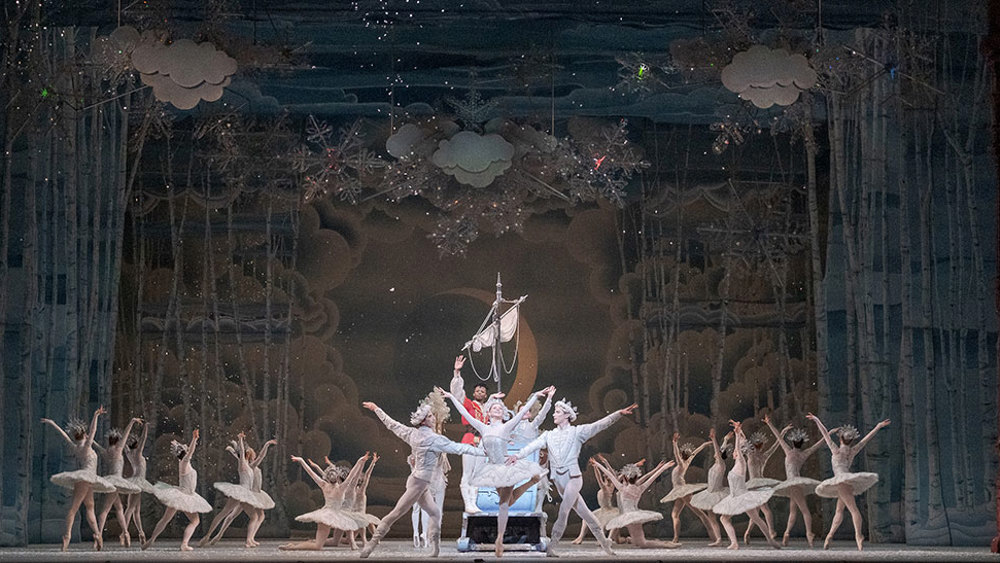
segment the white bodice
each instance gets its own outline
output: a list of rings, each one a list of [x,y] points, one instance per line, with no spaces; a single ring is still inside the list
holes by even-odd
[[[507,440],[499,435],[483,435],[480,443],[487,457],[489,463],[500,465],[505,464],[507,453]]]
[[[638,503],[645,488],[634,484],[628,484],[620,492],[619,497],[620,503],[620,507],[623,512],[638,510]]]
[[[188,462],[188,470],[183,472],[183,467],[186,462],[181,462],[180,466],[179,481],[178,487],[189,493],[193,493],[195,491],[197,484],[197,472]]]
[[[609,490],[603,487],[598,490],[597,496],[598,506],[601,508],[613,508],[613,490]]]
[[[786,450],[784,465],[786,479],[791,479],[800,476],[800,471],[808,456],[804,450],[792,447],[790,450]]]
[[[146,475],[146,458],[141,454],[141,450],[138,448],[133,449],[126,446],[124,453],[130,463],[132,470],[131,478],[140,478],[145,479]]]
[[[675,487],[686,485],[685,474],[687,468],[686,466],[682,466],[680,462],[678,462],[671,471],[671,478],[672,486]]]
[[[832,455],[832,468],[835,476],[851,472],[850,467],[856,454],[856,452],[852,446],[838,446],[836,451]]]
[[[737,471],[736,466],[729,473],[727,477],[731,496],[738,496],[749,491],[746,486],[746,478],[742,471]]]
[[[238,469],[239,485],[249,489],[253,486],[254,474],[254,470],[244,459],[240,459],[238,463]]]
[[[75,445],[73,449],[78,469],[91,471],[96,474],[98,465],[98,454],[90,447],[85,447],[82,445]]]
[[[762,448],[758,450],[755,446],[750,451],[746,456],[746,462],[750,480],[751,479],[763,477],[763,471],[767,461],[767,452]]]
[[[116,448],[109,448],[105,450],[105,459],[106,475],[122,477],[124,465],[124,458],[121,450]]]
[[[707,490],[710,492],[716,492],[726,487],[726,481],[725,462],[721,463],[714,463],[710,468],[708,472],[708,485]]]
[[[252,485],[251,490],[255,492],[260,492],[262,489],[262,470],[258,467],[253,467]]]
[[[327,484],[323,489],[325,503],[323,508],[340,509],[344,508],[345,495],[346,491],[342,482],[337,484]]]

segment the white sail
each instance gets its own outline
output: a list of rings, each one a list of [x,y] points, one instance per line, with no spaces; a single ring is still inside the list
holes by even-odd
[[[515,305],[502,314],[500,318],[500,342],[509,342],[515,335],[519,320],[518,311],[518,307],[515,303]],[[488,348],[494,346],[496,342],[496,328],[493,324],[489,324],[481,331],[474,336],[470,341],[465,344],[465,348],[471,348],[475,352],[479,352],[484,348]]]

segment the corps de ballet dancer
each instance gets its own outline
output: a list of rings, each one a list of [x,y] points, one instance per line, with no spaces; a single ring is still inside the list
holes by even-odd
[[[344,510],[356,523],[358,527],[348,530],[335,528],[330,538],[325,541],[326,546],[339,546],[346,541],[351,550],[357,550],[356,532],[361,532],[363,537],[364,532],[368,527],[373,525],[377,526],[379,519],[372,515],[357,510],[362,484],[373,468],[374,462],[373,460],[366,472],[362,463],[361,471],[354,480],[353,486],[346,486],[342,505]],[[322,474],[324,470],[309,458],[308,463],[316,470],[317,474]],[[324,456],[324,461],[328,467],[335,466],[331,461],[328,456]],[[370,455],[377,461],[378,457],[375,452]]]
[[[102,509],[98,516],[98,529],[103,538],[103,531],[110,511],[114,508],[121,529],[120,542],[122,546],[130,546],[131,542],[121,496],[140,493],[141,489],[138,485],[128,480],[123,477],[124,463],[123,450],[126,444],[126,440],[136,423],[142,423],[141,419],[132,418],[124,431],[114,427],[106,433],[107,447],[102,447],[95,442],[94,447],[100,451],[104,459],[106,474],[102,477],[115,487],[115,491],[108,493],[105,497]]]
[[[613,555],[610,544],[599,523],[580,495],[583,482],[579,461],[580,452],[583,444],[598,433],[606,429],[625,416],[631,414],[637,408],[637,404],[633,404],[592,423],[575,426],[569,424],[577,418],[576,408],[566,399],[556,402],[553,411],[553,419],[557,427],[544,432],[535,440],[525,446],[516,454],[508,457],[508,463],[515,463],[535,451],[545,447],[548,451],[549,477],[562,497],[557,519],[552,528],[550,541],[545,554],[550,557],[558,557],[557,546],[567,527],[569,512],[574,509],[584,520],[606,554]]]
[[[807,448],[803,447],[809,438],[804,430],[788,425],[779,432],[772,422],[769,416],[765,415],[763,420],[778,441],[785,454],[784,464],[786,479],[773,487],[776,495],[790,498],[788,518],[782,540],[782,545],[787,545],[796,519],[796,513],[801,512],[806,532],[806,536],[809,546],[813,547],[815,535],[813,531],[811,514],[806,503],[806,496],[814,493],[819,481],[808,477],[801,476],[800,472],[807,459],[825,444],[821,440]],[[832,429],[831,434],[840,430]]]
[[[361,526],[344,505],[345,496],[349,490],[355,487],[370,453],[366,453],[360,457],[349,471],[342,467],[335,465],[328,466],[320,475],[310,465],[317,467],[314,463],[307,463],[301,456],[291,456],[292,461],[300,464],[321,490],[324,497],[324,506],[316,510],[297,516],[295,520],[301,522],[311,522],[317,525],[316,539],[284,544],[278,547],[282,550],[321,550],[326,544],[331,530],[347,531],[358,530]]]
[[[735,436],[734,458],[735,462],[727,477],[729,486],[729,495],[716,504],[712,509],[720,518],[730,540],[728,549],[737,550],[739,546],[731,519],[735,515],[743,513],[747,514],[752,522],[756,524],[763,530],[766,526],[758,513],[758,508],[767,502],[773,494],[773,489],[766,487],[753,490],[748,489],[746,478],[746,462],[743,451],[746,438],[743,433],[740,422],[729,420]],[[768,536],[766,541],[777,550],[781,547],[772,537]]]
[[[889,425],[891,420],[887,419],[880,422],[866,435],[855,443],[860,435],[857,429],[848,425],[841,426],[839,434],[840,446],[834,443],[829,432],[817,416],[810,413],[806,417],[815,422],[832,455],[832,465],[834,476],[819,483],[815,491],[818,496],[837,499],[836,511],[824,544],[824,549],[828,549],[833,536],[842,522],[845,507],[851,514],[858,550],[861,551],[864,538],[862,531],[862,516],[856,504],[855,497],[875,485],[878,480],[878,474],[870,472],[851,472],[850,467],[855,457],[879,430]]]
[[[674,461],[661,461],[653,470],[644,475],[639,465],[634,463],[627,464],[616,474],[600,464],[594,466],[611,480],[619,493],[620,514],[609,521],[604,527],[608,530],[627,528],[632,545],[641,548],[679,548],[679,543],[646,539],[643,528],[643,523],[662,520],[663,516],[660,512],[639,509],[638,504],[643,494],[661,474],[675,465]]]
[[[607,477],[604,472],[600,471],[596,465],[603,462],[608,470],[615,474],[614,468],[601,456],[601,458],[592,457],[588,459],[588,463],[592,468],[599,487],[597,495],[598,508],[592,512],[600,524],[602,530],[609,521],[621,513],[620,508],[614,505],[614,501],[616,489],[614,480]],[[578,536],[570,544],[577,545],[582,543],[589,527],[583,522]],[[615,541],[618,536],[618,529],[613,529],[609,535],[609,540]],[[636,465],[641,465],[645,460],[640,460]]]
[[[362,542],[367,540],[366,532],[369,528],[373,531],[381,521],[379,518],[367,512],[367,491],[376,462],[380,459],[377,453],[373,452],[371,460],[363,475],[358,481],[356,488],[356,492],[352,506],[352,512],[358,516],[362,520],[364,524],[360,530],[360,534]],[[354,533],[352,530],[351,535],[351,541],[354,542]]]
[[[363,407],[375,413],[386,428],[409,445],[413,459],[410,474],[406,482],[406,488],[394,507],[381,521],[372,537],[360,552],[360,558],[367,558],[386,535],[394,522],[410,510],[414,503],[418,503],[430,516],[430,527],[427,535],[431,548],[430,556],[435,557],[439,554],[441,513],[432,497],[430,487],[442,455],[447,454],[483,456],[483,451],[469,444],[453,442],[434,431],[436,419],[430,404],[423,402],[411,415],[409,427],[394,420],[373,402],[363,402]]]
[[[504,549],[504,537],[510,507],[526,490],[539,481],[544,471],[537,463],[523,459],[507,464],[507,446],[513,430],[531,407],[540,397],[554,393],[554,388],[550,387],[532,394],[528,401],[510,420],[504,421],[509,412],[501,400],[502,394],[495,394],[489,398],[484,407],[489,423],[484,423],[474,419],[461,402],[451,393],[441,391],[446,398],[450,399],[458,411],[478,432],[481,438],[480,444],[487,457],[486,461],[480,464],[467,483],[476,487],[494,487],[499,497],[499,507],[497,519],[497,534],[495,542],[495,556],[502,557]]]
[[[127,479],[140,489],[140,493],[128,494],[125,511],[126,531],[133,522],[136,527],[140,543],[144,543],[146,539],[142,524],[141,513],[141,493],[153,494],[153,485],[146,479],[147,461],[143,454],[144,449],[148,436],[149,425],[144,423],[141,435],[138,438],[130,434],[126,439],[127,446],[124,451],[124,455],[129,464],[131,473]]]
[[[671,512],[673,531],[673,543],[679,545],[680,515],[685,507],[695,514],[711,535],[712,531],[708,516],[701,510],[690,505],[690,501],[693,495],[708,487],[707,483],[697,483],[687,484],[686,479],[686,473],[693,461],[702,450],[711,444],[711,441],[706,441],[696,447],[689,443],[678,447],[679,433],[675,432],[672,437],[672,445],[675,463],[671,473],[672,490],[659,501],[662,503],[674,502]]]
[[[708,546],[713,547],[721,545],[722,541],[721,531],[713,510],[714,506],[729,496],[729,489],[727,485],[726,460],[731,450],[730,440],[734,437],[732,432],[725,435],[721,446],[719,445],[715,429],[711,428],[709,433],[710,441],[713,445],[714,461],[708,472],[707,479],[707,488],[693,495],[690,501],[691,507],[704,511],[709,525],[709,536],[712,541]]]
[[[220,482],[213,483],[213,487],[226,497],[226,503],[213,519],[207,531],[199,542],[198,547],[214,544],[221,539],[231,523],[241,513],[246,512],[249,519],[246,536],[245,547],[256,547],[255,534],[264,517],[264,511],[274,507],[274,500],[258,487],[254,487],[260,464],[264,458],[270,446],[278,444],[276,440],[271,440],[265,443],[259,456],[245,444],[245,433],[240,432],[235,440],[226,449],[237,461],[238,483]],[[211,536],[219,525],[217,535]]]
[[[454,363],[453,377],[450,383],[450,391],[472,416],[468,419],[463,417],[461,421],[466,430],[461,439],[461,443],[477,446],[480,439],[474,427],[470,424],[470,420],[477,420],[483,423],[489,422],[484,408],[488,395],[488,390],[485,384],[481,382],[474,385],[472,397],[467,397],[464,390],[464,380],[460,373],[465,361],[464,356],[457,356]],[[468,514],[476,514],[482,511],[477,507],[478,487],[469,484],[469,480],[478,468],[479,464],[483,462],[484,458],[480,456],[462,455],[462,474],[460,482],[460,489],[464,505],[464,511]]]
[[[780,481],[762,476],[766,465],[783,441],[783,437],[777,438],[772,445],[765,450],[766,437],[763,432],[755,431],[744,444],[742,451],[746,458],[748,475],[747,488],[752,490],[765,487],[774,488]],[[773,524],[773,515],[767,503],[760,507],[767,527],[766,532],[762,527],[761,531],[773,538],[777,537]],[[750,533],[755,525],[751,522],[744,534],[744,543],[749,544]]]
[[[526,444],[537,438],[541,433],[540,427],[551,409],[555,389],[553,387],[551,393],[547,394],[546,399],[541,406],[537,402],[529,409],[520,422],[514,429],[512,435],[515,444]],[[536,494],[533,512],[538,513],[542,512],[545,500],[551,500],[551,484],[548,479],[547,462],[547,454],[544,450],[540,450],[538,463],[543,469],[543,473],[536,486]],[[521,404],[517,403],[514,411],[520,410]]]
[[[84,422],[74,418],[67,423],[65,431],[49,418],[42,418],[41,422],[52,426],[65,440],[70,447],[77,466],[76,470],[58,473],[50,477],[50,482],[73,491],[73,496],[67,512],[65,532],[62,538],[62,550],[66,552],[68,548],[76,515],[82,504],[85,509],[86,519],[94,535],[94,550],[102,550],[103,544],[94,509],[94,492],[102,493],[115,491],[115,487],[97,474],[98,455],[92,448],[97,429],[98,416],[107,412],[102,405],[94,413],[89,429]]]
[[[195,451],[199,437],[199,429],[193,429],[191,443],[187,445],[171,440],[171,452],[178,460],[178,486],[159,482],[154,486],[153,493],[166,508],[165,512],[147,541],[142,544],[142,549],[146,550],[151,546],[177,512],[183,512],[187,517],[189,522],[184,531],[180,548],[181,552],[194,550],[189,545],[189,541],[200,521],[200,513],[210,513],[213,507],[196,492],[197,480],[197,471],[191,466],[191,459]]]

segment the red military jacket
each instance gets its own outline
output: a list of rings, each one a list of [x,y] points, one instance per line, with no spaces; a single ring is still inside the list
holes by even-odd
[[[483,411],[483,404],[467,397],[464,400],[463,405],[467,411],[471,414],[478,420],[485,423],[489,422]],[[479,438],[477,434],[471,427],[465,417],[462,417],[462,424],[466,426],[467,431],[462,437],[461,442],[467,444],[478,444]]]

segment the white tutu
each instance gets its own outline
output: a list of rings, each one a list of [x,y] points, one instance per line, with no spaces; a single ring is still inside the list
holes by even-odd
[[[593,511],[593,514],[603,528],[613,519],[621,514],[620,508],[615,507],[611,507],[609,508],[600,508]]]
[[[263,501],[264,500],[259,494],[247,488],[240,485],[228,482],[214,482],[213,487],[227,497],[249,505],[255,508],[266,508]]]
[[[766,504],[773,495],[773,489],[768,488],[746,491],[738,496],[728,496],[712,507],[712,511],[721,515],[734,515],[741,514]]]
[[[253,493],[258,496],[260,505],[256,507],[265,510],[269,510],[275,508],[275,503],[271,496],[263,491],[257,491]]]
[[[348,531],[359,530],[362,526],[348,513],[344,511],[332,508],[324,507],[296,517],[295,520],[301,522],[309,522],[326,525],[333,529]]]
[[[663,516],[661,513],[647,510],[632,510],[621,514],[613,518],[604,525],[605,529],[612,530],[626,527],[633,524],[642,524],[648,522],[662,520]]]
[[[83,482],[91,484],[94,492],[101,493],[110,493],[116,491],[116,487],[111,483],[105,479],[99,476],[92,470],[83,469],[73,471],[63,472],[51,476],[50,481],[58,486],[73,490],[77,482]]]
[[[727,487],[720,490],[712,492],[705,490],[695,494],[690,501],[691,506],[706,511],[711,511],[714,506],[729,496],[729,489]]]
[[[816,487],[820,482],[811,478],[799,476],[791,479],[788,479],[774,486],[774,496],[789,497],[789,492],[795,488],[801,488],[804,495],[814,494]]]
[[[108,475],[103,477],[103,479],[112,484],[118,493],[125,494],[130,494],[139,493],[143,490],[136,483],[117,475]]]
[[[665,496],[659,501],[662,503],[671,502],[689,495],[697,493],[707,488],[707,483],[694,483],[692,484],[686,484],[675,487]]]
[[[361,529],[369,525],[373,525],[377,526],[381,521],[381,519],[371,514],[359,512],[347,512],[358,524]]]
[[[850,484],[853,490],[853,495],[858,495],[875,485],[878,481],[878,474],[869,472],[857,472],[855,473],[846,473],[824,480],[816,486],[815,493],[821,497],[832,498],[837,498],[838,494],[838,485],[845,483]]]
[[[751,490],[758,489],[765,487],[773,488],[781,482],[781,481],[774,479],[763,477],[759,477],[757,478],[753,478],[747,481],[746,484],[747,488]]]
[[[480,487],[491,487],[495,488],[506,487],[513,487],[536,476],[544,475],[545,470],[535,462],[522,459],[511,465],[504,464],[482,463],[468,481],[469,485]]]
[[[207,513],[212,511],[212,507],[205,499],[195,492],[189,492],[176,486],[161,482],[157,482],[153,489],[153,493],[160,502],[166,506],[181,512],[190,513]]]
[[[137,486],[143,492],[153,494],[154,485],[144,478],[142,477],[134,476],[127,479],[129,482]]]

